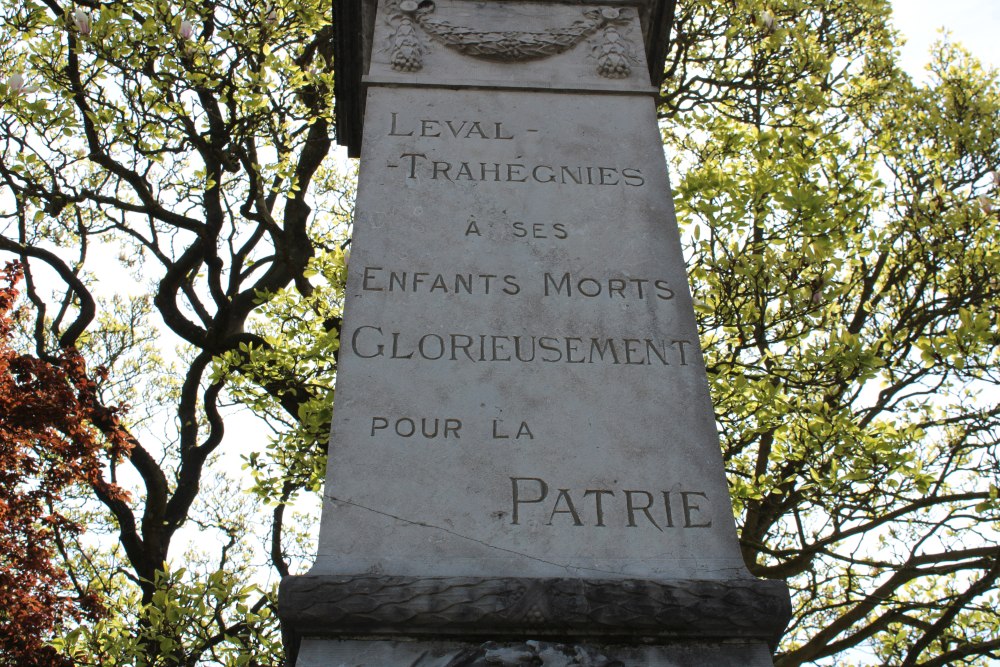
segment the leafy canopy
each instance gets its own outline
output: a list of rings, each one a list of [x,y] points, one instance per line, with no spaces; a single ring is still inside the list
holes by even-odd
[[[119,448],[103,446],[94,479],[74,486],[63,503],[70,518],[89,527],[94,538],[69,539],[61,556],[64,572],[104,595],[105,619],[63,631],[54,644],[79,664],[275,664],[279,641],[274,615],[273,579],[259,563],[260,544],[270,542],[271,567],[280,575],[302,547],[296,527],[285,528],[285,508],[300,488],[316,488],[323,469],[337,343],[348,186],[325,162],[332,145],[333,26],[327,2],[73,2],[29,0],[0,8],[0,187],[0,251],[22,262],[26,316],[9,334],[10,343],[41,362],[54,363],[73,348],[93,367],[106,367],[107,375],[93,379],[98,407],[129,405],[119,424],[129,445],[126,459]],[[276,435],[274,446],[256,452],[222,447],[235,402],[258,411]],[[251,503],[229,471],[241,453],[254,473],[258,492],[271,506]],[[130,495],[100,493],[101,485],[119,483]],[[34,484],[38,476],[24,468],[25,483]],[[24,630],[38,640],[47,629]]]
[[[668,153],[674,155],[681,176],[675,192],[679,216],[688,235],[691,275],[745,560],[755,575],[788,580],[796,610],[775,664],[872,664],[917,665],[986,664],[1000,651],[997,582],[1000,571],[1000,453],[997,439],[1000,410],[1000,219],[994,206],[1000,185],[1000,81],[952,43],[938,44],[926,83],[918,85],[896,67],[884,3],[787,2],[747,15],[748,30],[730,22],[721,47],[700,41],[691,47],[701,75],[691,91],[665,91],[664,126]],[[696,3],[682,5],[697,24],[719,15],[732,3]],[[728,58],[724,53],[742,38],[749,42]]]
[[[37,368],[64,369],[64,390],[85,382],[93,414],[114,415],[113,440],[85,413],[75,426],[95,435],[88,464],[44,511],[65,518],[62,530],[30,521],[23,526],[65,539],[33,565],[63,601],[24,633],[80,665],[276,665],[282,659],[271,583],[311,555],[307,529],[287,510],[304,489],[317,490],[323,473],[338,340],[352,189],[331,164],[333,21],[328,3],[308,0],[167,2],[29,0],[0,7],[0,251],[24,267],[23,312],[4,333],[5,350]],[[675,190],[745,560],[755,575],[786,579],[794,592],[795,614],[776,664],[985,665],[1000,652],[997,581],[1000,575],[998,421],[1000,91],[997,76],[954,45],[939,44],[927,82],[917,83],[899,70],[886,0],[682,0],[678,5],[659,103],[666,151],[674,162]],[[266,447],[249,450],[225,426],[243,418],[237,407],[250,408],[272,434]],[[12,488],[43,488],[44,469],[17,464]],[[102,618],[77,615],[79,592],[100,594]],[[242,454],[246,479],[233,480],[225,460]],[[50,461],[56,470],[77,460],[68,453]]]

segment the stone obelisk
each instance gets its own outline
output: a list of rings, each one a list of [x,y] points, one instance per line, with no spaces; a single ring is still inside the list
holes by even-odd
[[[740,556],[653,103],[674,7],[670,0],[603,3],[446,0],[338,0],[338,135],[362,160],[318,556],[310,573],[283,581],[279,609],[291,652],[299,667],[515,665],[767,665],[790,611],[786,586],[750,577]]]

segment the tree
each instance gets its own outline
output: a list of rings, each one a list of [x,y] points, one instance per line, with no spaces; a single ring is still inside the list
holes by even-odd
[[[103,613],[98,593],[90,589],[89,583],[73,578],[52,558],[55,551],[65,552],[65,536],[79,534],[84,527],[64,514],[59,507],[63,490],[74,484],[90,485],[98,495],[124,502],[128,498],[117,485],[104,481],[101,472],[103,454],[117,459],[127,454],[129,446],[114,410],[96,401],[95,383],[88,375],[84,360],[74,348],[67,348],[50,362],[14,352],[8,342],[20,268],[11,263],[0,274],[7,286],[0,289],[0,536],[0,643],[4,648],[0,664],[26,667],[72,664],[69,660],[41,640],[58,625],[79,619],[97,620]]]
[[[0,250],[23,264],[25,312],[8,334],[10,347],[56,369],[75,348],[82,368],[106,368],[93,378],[92,409],[114,416],[126,449],[99,438],[101,465],[86,482],[63,488],[59,513],[101,540],[69,532],[52,556],[70,581],[53,579],[53,586],[99,593],[106,616],[37,628],[38,637],[80,665],[276,664],[281,660],[272,587],[255,562],[261,542],[277,575],[292,569],[298,530],[285,511],[296,495],[321,484],[338,344],[350,189],[331,166],[333,28],[328,3],[308,0],[164,2],[30,0],[4,9],[0,69],[7,76],[0,114]],[[997,652],[998,500],[998,230],[995,172],[1000,166],[997,74],[983,70],[957,47],[941,45],[929,84],[916,84],[896,67],[888,4],[883,0],[681,0],[659,101],[665,141],[676,162],[676,200],[689,245],[691,273],[746,562],[755,575],[789,580],[796,610],[777,663],[982,664]],[[248,495],[225,473],[226,424],[249,405],[275,433],[267,449],[245,453]],[[148,287],[133,295],[119,286],[132,280]],[[191,545],[184,531],[214,536]],[[261,511],[270,513],[270,525],[257,532]]]
[[[998,370],[1000,335],[1000,221],[994,207],[1000,183],[1000,82],[962,50],[947,43],[937,45],[928,83],[918,86],[895,66],[884,3],[772,3],[766,12],[746,2],[742,21],[731,22],[721,45],[680,30],[672,71],[684,81],[668,81],[663,107],[668,139],[682,174],[676,194],[681,219],[688,229],[691,273],[731,486],[738,508],[743,556],[756,576],[787,580],[793,592],[794,616],[775,663],[783,667],[827,660],[899,665],[985,664],[1000,655],[997,582],[1000,575],[1000,399]],[[736,3],[684,3],[680,25],[709,26]]]
[[[252,397],[281,433],[281,448],[258,454],[247,463],[260,471],[259,493],[274,502],[270,553],[276,570],[286,573],[289,543],[282,530],[286,503],[300,487],[318,485],[326,453],[317,434],[327,429],[335,355],[292,358],[285,344],[306,329],[317,353],[334,348],[339,327],[337,286],[343,263],[338,238],[340,181],[323,164],[332,144],[332,24],[327,2],[65,2],[31,0],[4,6],[0,69],[7,74],[0,116],[0,182],[5,190],[0,249],[24,266],[25,292],[35,318],[20,330],[39,361],[54,363],[71,348],[109,373],[95,383],[96,406],[133,405],[120,424],[130,447],[123,462],[118,449],[105,448],[103,466],[74,499],[79,519],[113,532],[118,549],[77,540],[67,544],[64,567],[85,582],[98,582],[113,613],[99,624],[85,624],[56,642],[80,664],[190,664],[209,659],[230,664],[274,664],[277,641],[272,589],[256,591],[251,563],[254,516],[239,510],[244,498],[225,496],[215,455],[223,441],[228,401]],[[184,555],[185,567],[169,567],[185,523],[221,536],[214,554]],[[99,492],[120,478],[132,496]],[[145,294],[116,289],[131,280],[149,287]],[[280,323],[265,319],[269,311],[281,312]],[[179,346],[176,354],[163,353],[172,340]]]

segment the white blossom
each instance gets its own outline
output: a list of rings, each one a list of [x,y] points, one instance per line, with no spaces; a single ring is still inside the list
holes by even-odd
[[[14,73],[9,76],[7,84],[9,89],[13,92],[17,93],[21,91],[24,87],[25,80],[23,75],[19,73]]]
[[[36,85],[28,85],[24,73],[16,72],[9,75],[6,82],[7,90],[12,96],[16,96],[37,91],[40,87]]]
[[[193,36],[194,27],[191,21],[185,19],[181,21],[178,33],[181,39],[188,40]]]
[[[770,35],[775,31],[776,23],[776,16],[769,10],[763,10],[759,16],[759,24],[764,30],[765,34]]]
[[[92,26],[91,15],[86,11],[80,8],[77,8],[74,13],[73,18],[75,26],[81,35],[86,36],[91,35]]]

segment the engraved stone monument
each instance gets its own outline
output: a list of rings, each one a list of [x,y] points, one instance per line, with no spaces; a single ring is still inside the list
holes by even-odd
[[[653,104],[673,10],[670,0],[593,3],[472,0],[338,0],[338,135],[362,161],[319,550],[310,572],[283,580],[279,608],[291,655],[299,667],[528,665],[631,666],[771,665],[771,652],[790,614],[786,586],[750,577],[740,556]]]

